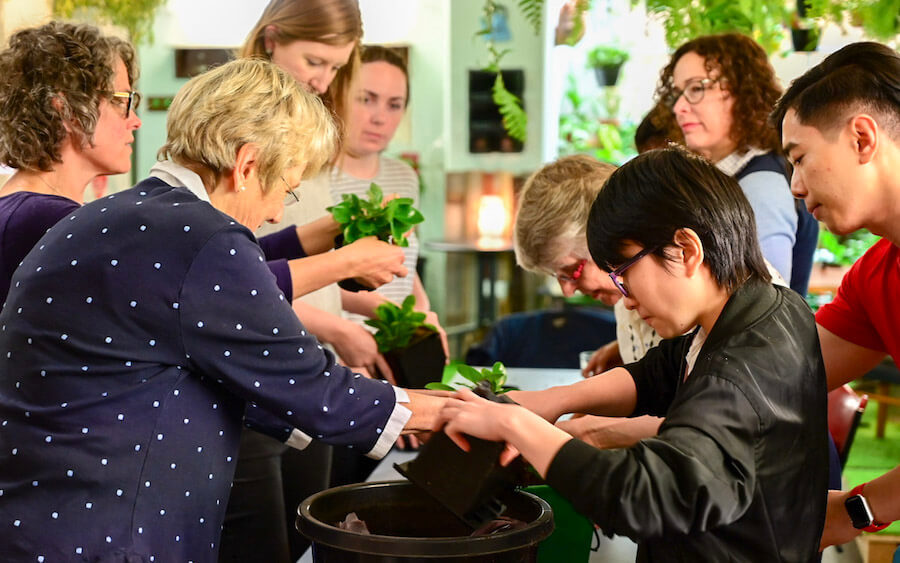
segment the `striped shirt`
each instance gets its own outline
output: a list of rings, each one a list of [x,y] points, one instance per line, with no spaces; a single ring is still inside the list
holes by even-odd
[[[366,198],[371,183],[376,183],[381,189],[385,196],[394,195],[413,199],[413,206],[419,208],[419,183],[415,171],[407,164],[399,160],[382,156],[379,163],[379,171],[373,179],[362,179],[354,177],[338,169],[333,170],[330,176],[330,191],[334,203],[340,203],[344,194],[354,194]],[[409,295],[412,294],[419,251],[419,241],[413,231],[408,237],[409,246],[404,248],[404,264],[408,270],[408,275],[402,278],[398,277],[376,289],[378,293],[399,304]],[[362,324],[366,317],[344,311],[345,317]]]

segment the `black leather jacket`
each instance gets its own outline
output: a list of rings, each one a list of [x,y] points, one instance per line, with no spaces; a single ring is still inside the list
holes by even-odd
[[[599,450],[575,439],[565,444],[550,466],[546,480],[607,532],[627,536],[639,543],[638,561],[687,561],[806,562],[816,558],[825,512],[828,461],[826,379],[814,319],[806,303],[791,289],[751,282],[734,292],[702,347],[691,374],[684,382],[685,358],[692,335],[664,341],[639,362],[626,366],[636,382],[638,401],[634,415],[651,414],[667,417],[656,436],[627,449]]]

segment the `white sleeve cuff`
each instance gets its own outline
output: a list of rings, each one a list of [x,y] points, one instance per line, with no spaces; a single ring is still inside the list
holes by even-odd
[[[308,435],[298,429],[294,428],[291,434],[285,443],[288,446],[298,450],[303,450],[314,440]]]
[[[395,393],[396,400],[394,408],[376,443],[370,451],[365,454],[372,459],[380,459],[386,455],[396,441],[412,414],[411,410],[400,403],[409,403],[409,397],[405,389],[393,386]]]

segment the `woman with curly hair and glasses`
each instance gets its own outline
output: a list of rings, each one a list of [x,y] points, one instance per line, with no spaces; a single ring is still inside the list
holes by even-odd
[[[83,203],[85,187],[97,176],[129,172],[135,131],[142,124],[135,111],[141,96],[132,90],[138,71],[133,47],[121,39],[103,35],[93,26],[53,22],[42,26],[19,31],[10,38],[9,48],[0,52],[0,163],[17,169],[0,191],[0,297],[5,300],[14,270],[42,235],[52,226]]]
[[[736,178],[754,210],[759,238],[764,256],[799,294],[806,294],[819,227],[802,205],[797,205],[790,192],[788,168],[782,156],[777,132],[766,121],[781,93],[774,71],[764,50],[751,38],[735,33],[699,37],[679,46],[662,72],[656,98],[672,110],[658,114],[657,124],[665,130],[677,127],[683,132],[685,144],[689,149],[704,156],[724,172]]]

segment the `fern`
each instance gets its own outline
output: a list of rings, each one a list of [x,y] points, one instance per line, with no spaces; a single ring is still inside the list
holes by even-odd
[[[519,0],[518,5],[526,20],[532,27],[535,34],[539,35],[541,30],[542,8],[545,0]]]
[[[527,116],[522,108],[520,99],[509,91],[507,90],[503,81],[502,74],[498,73],[492,89],[492,97],[500,112],[503,117],[503,123],[510,137],[524,143],[527,133]]]

